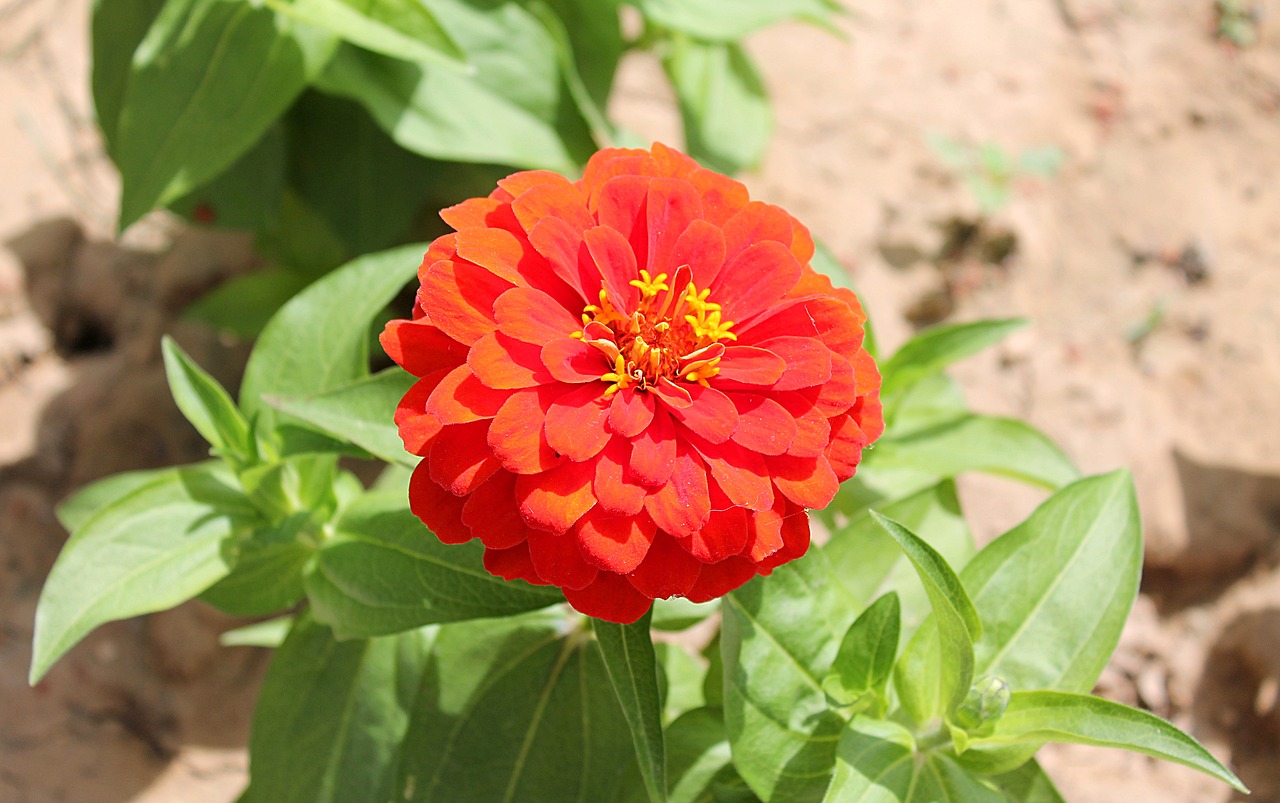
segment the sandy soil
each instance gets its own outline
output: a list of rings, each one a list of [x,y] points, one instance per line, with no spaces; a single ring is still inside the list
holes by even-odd
[[[796,213],[850,266],[886,344],[898,343],[923,319],[1027,315],[1033,326],[957,371],[977,409],[1026,417],[1054,436],[1088,472],[1129,465],[1138,481],[1148,545],[1144,592],[1098,692],[1170,717],[1232,763],[1260,801],[1280,801],[1280,415],[1280,0],[1259,0],[1258,43],[1241,51],[1214,38],[1214,0],[859,0],[843,41],[811,28],[787,25],[752,39],[778,110],[778,133],[763,167],[748,179],[755,193]],[[53,503],[79,484],[119,470],[198,459],[202,446],[169,403],[158,361],[157,336],[169,330],[213,373],[232,382],[243,353],[178,318],[178,310],[213,284],[255,264],[244,241],[149,221],[109,245],[116,182],[93,133],[87,88],[87,0],[8,0],[0,3],[0,232],[0,446],[0,801],[230,801],[243,785],[248,717],[265,660],[259,651],[218,649],[215,637],[230,623],[200,605],[104,628],[71,653],[34,692],[25,687],[34,599],[65,534],[52,517]],[[1232,799],[1231,792],[1189,771],[1133,756],[1085,748],[1046,749],[1043,761],[1071,801],[1213,803]],[[1014,199],[959,249],[953,232],[979,221],[973,196],[925,141],[928,131],[1018,150],[1052,143],[1065,151],[1065,165],[1053,180],[1020,182]],[[646,136],[677,141],[678,124],[654,63],[640,57],[624,65],[615,114]],[[1040,496],[1007,482],[967,480],[963,491],[980,537],[990,538],[1025,515]],[[997,265],[983,257],[1012,240],[1015,252]]]

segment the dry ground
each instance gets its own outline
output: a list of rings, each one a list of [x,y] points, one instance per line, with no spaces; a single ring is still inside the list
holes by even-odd
[[[748,179],[755,193],[796,213],[850,266],[886,342],[901,342],[915,319],[1026,315],[1033,326],[958,370],[975,407],[1025,417],[1054,436],[1088,472],[1131,466],[1139,484],[1147,541],[1145,591],[1098,691],[1173,719],[1234,764],[1259,801],[1280,801],[1280,321],[1280,0],[1257,0],[1259,42],[1241,51],[1214,38],[1214,0],[858,0],[843,41],[801,25],[778,28],[751,40],[777,106],[777,135],[762,169]],[[230,801],[243,783],[248,715],[265,659],[258,651],[218,649],[215,636],[228,623],[199,606],[101,629],[32,691],[25,688],[32,614],[40,583],[65,535],[51,515],[54,502],[77,485],[113,471],[197,458],[202,448],[167,401],[157,355],[158,334],[170,330],[218,375],[232,380],[241,354],[175,318],[177,310],[221,278],[252,267],[254,258],[239,238],[175,231],[163,221],[136,227],[121,245],[107,245],[116,180],[100,155],[87,98],[87,0],[6,0],[0,4],[0,230],[10,247],[0,253],[0,801]],[[1082,803],[1215,803],[1231,799],[1229,791],[1188,771],[1132,756],[1075,748],[1045,750],[1044,762],[1070,800]],[[967,243],[956,243],[956,225],[977,221],[975,199],[924,140],[929,131],[1018,150],[1051,143],[1064,150],[1065,166],[1050,182],[1021,182],[1014,200]],[[646,136],[676,141],[678,128],[654,64],[640,58],[623,69],[615,114]],[[1038,495],[1005,482],[967,481],[964,495],[981,537],[989,539],[1030,510]],[[992,247],[1017,244],[1000,265],[983,260]]]

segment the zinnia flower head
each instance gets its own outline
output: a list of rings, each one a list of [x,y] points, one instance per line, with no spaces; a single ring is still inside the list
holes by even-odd
[[[403,398],[394,417],[407,450],[422,457],[409,487],[411,509],[445,544],[481,539],[488,572],[560,587],[574,609],[625,624],[640,618],[656,597],[708,601],[805,553],[810,539],[806,508],[825,508],[883,427],[877,368],[862,346],[865,316],[856,297],[809,268],[815,244],[804,227],[780,208],[749,200],[746,188],[657,143],[651,150],[609,149],[595,154],[579,182],[545,171],[520,172],[501,180],[490,197],[468,200],[441,213],[454,232],[433,242],[421,265],[413,320],[392,320],[381,337],[387,354],[419,380]]]

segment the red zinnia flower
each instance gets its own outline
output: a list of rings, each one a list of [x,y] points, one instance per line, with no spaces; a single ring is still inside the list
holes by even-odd
[[[745,187],[660,144],[650,151],[613,149],[596,153],[578,182],[544,171],[514,173],[487,198],[468,200],[441,213],[455,232],[435,240],[423,260],[413,321],[391,321],[381,339],[388,354],[420,380],[401,401],[395,419],[408,451],[422,456],[409,488],[411,510],[446,544],[481,539],[487,569],[495,575],[561,587],[571,605],[586,614],[624,624],[640,618],[654,598],[713,599],[805,552],[810,541],[806,508],[823,508],[855,470],[863,448],[883,431],[877,369],[862,345],[865,316],[854,294],[833,285],[807,265],[815,249],[807,229],[780,208],[749,200]]]

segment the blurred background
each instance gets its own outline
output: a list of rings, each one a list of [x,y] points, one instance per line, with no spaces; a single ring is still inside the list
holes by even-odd
[[[743,174],[755,197],[783,206],[807,224],[850,271],[887,349],[931,322],[1022,315],[1033,325],[957,369],[975,410],[1024,417],[1056,439],[1087,473],[1130,466],[1138,483],[1147,543],[1143,594],[1097,692],[1170,718],[1232,764],[1258,801],[1280,801],[1280,79],[1280,0],[856,0],[832,32],[793,22],[747,38],[773,106],[774,135],[758,168]],[[57,501],[82,484],[117,471],[198,460],[207,448],[171,404],[159,358],[159,335],[173,331],[201,364],[233,387],[248,349],[242,341],[183,312],[207,291],[262,267],[249,237],[154,213],[114,239],[120,181],[98,135],[90,98],[89,0],[0,0],[0,706],[0,801],[233,801],[245,782],[245,741],[266,651],[218,645],[231,620],[200,604],[98,629],[32,690],[25,685],[38,589],[66,535],[52,514]],[[1041,760],[1069,800],[1209,803],[1233,799],[1229,789],[1189,770],[1128,753],[1073,747],[1045,749]],[[608,113],[642,139],[682,143],[680,114],[658,58],[635,52],[621,62]],[[978,537],[985,542],[1025,516],[1040,495],[1011,483],[973,478],[961,486]]]

